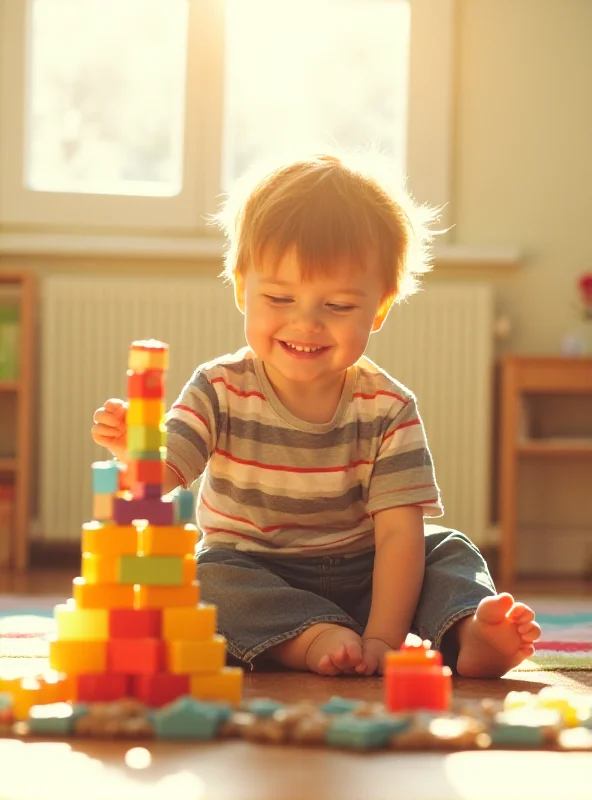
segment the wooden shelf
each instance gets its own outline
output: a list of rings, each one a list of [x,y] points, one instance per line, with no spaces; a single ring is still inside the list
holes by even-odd
[[[21,382],[18,380],[0,380],[0,393],[16,392],[20,391],[21,386]]]
[[[517,445],[517,451],[520,455],[539,456],[582,456],[592,455],[592,438],[575,439],[565,438],[556,438],[552,439],[547,439],[520,441]]]
[[[16,472],[18,463],[16,458],[12,457],[0,457],[0,473],[5,472]]]

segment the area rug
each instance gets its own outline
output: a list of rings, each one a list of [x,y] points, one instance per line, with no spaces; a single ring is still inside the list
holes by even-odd
[[[516,668],[516,671],[592,670],[592,601],[542,600],[535,599],[527,600],[535,609],[542,633],[535,655]],[[17,673],[36,674],[46,666],[49,638],[55,631],[55,624],[52,618],[54,599],[23,597],[20,610],[14,596],[8,605],[0,595],[0,676]]]

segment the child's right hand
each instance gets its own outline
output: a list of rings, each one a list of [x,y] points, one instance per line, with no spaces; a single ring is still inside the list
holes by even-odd
[[[126,412],[129,404],[119,399],[110,399],[105,402],[104,406],[96,410],[93,416],[92,439],[98,444],[107,448],[120,462],[125,460],[127,445],[127,435]]]

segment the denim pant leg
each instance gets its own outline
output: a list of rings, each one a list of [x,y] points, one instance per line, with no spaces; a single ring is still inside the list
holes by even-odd
[[[447,631],[462,618],[473,614],[482,599],[497,593],[486,563],[477,547],[463,533],[433,525],[427,525],[425,534],[426,558],[424,582],[413,622],[413,630],[423,639],[430,639],[434,648],[445,651],[445,659],[450,666],[454,666],[458,653],[454,651],[454,643],[442,640]]]

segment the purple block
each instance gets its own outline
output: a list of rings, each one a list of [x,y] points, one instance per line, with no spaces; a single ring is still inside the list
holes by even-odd
[[[124,525],[128,525],[137,520],[147,520],[150,524],[159,525],[172,525],[174,518],[174,508],[171,500],[164,500],[160,498],[128,499],[120,497],[115,497],[114,504],[113,516],[117,524]]]

